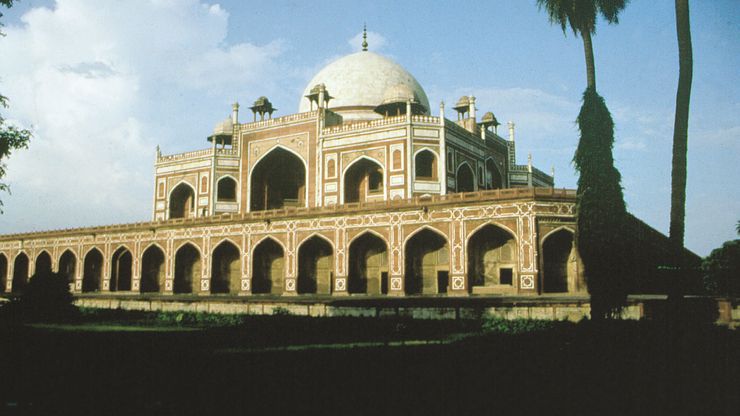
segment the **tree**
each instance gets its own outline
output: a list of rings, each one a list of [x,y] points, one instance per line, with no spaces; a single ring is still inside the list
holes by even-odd
[[[569,25],[576,37],[580,34],[583,42],[586,66],[587,80],[587,88],[596,89],[594,56],[592,42],[592,36],[596,30],[596,21],[599,14],[609,23],[618,23],[618,15],[625,7],[629,0],[537,0],[538,7],[547,11],[551,23],[560,25],[565,34]]]
[[[7,124],[0,113],[0,180],[6,175],[6,165],[3,159],[7,159],[12,151],[23,148],[27,148],[31,135],[30,131]],[[8,108],[8,99],[0,93],[0,108]],[[0,0],[0,5],[10,8],[14,0]],[[0,181],[0,191],[9,191],[8,185]],[[2,213],[2,202],[0,199],[0,213]],[[0,36],[5,36],[1,31]],[[1,18],[3,13],[0,13]]]
[[[704,287],[710,293],[714,295],[727,296],[731,296],[735,297],[740,296],[740,239],[736,239],[724,243],[721,247],[714,250],[703,260],[701,268],[703,276]]]
[[[44,270],[33,275],[20,296],[0,308],[0,318],[16,322],[51,321],[62,321],[70,319],[76,316],[77,310],[73,303],[73,296],[70,291],[66,277],[62,274]]]

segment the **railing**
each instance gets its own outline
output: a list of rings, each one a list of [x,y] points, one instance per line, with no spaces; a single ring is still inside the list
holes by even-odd
[[[309,111],[311,112],[298,113],[265,120],[257,121],[241,124],[240,127],[242,131],[266,127],[271,126],[278,124],[294,122],[305,120],[317,117],[318,113],[317,111]]]
[[[480,202],[524,199],[543,200],[568,200],[568,202],[575,202],[576,191],[567,189],[543,188],[510,188],[464,193],[453,193],[445,195],[440,195],[381,201],[360,202],[320,207],[287,207],[271,210],[229,214],[225,214],[194,218],[185,218],[81,228],[76,228],[4,235],[0,235],[0,241],[9,241],[28,238],[41,238],[46,236],[63,235],[92,235],[120,231],[128,232],[145,230],[155,232],[159,228],[166,228],[175,226],[200,225],[281,218],[281,217],[312,216],[327,214],[345,214],[361,211],[386,210],[390,208],[397,209],[408,209],[453,204],[463,202],[473,203]]]
[[[322,131],[323,134],[333,134],[361,130],[374,127],[405,123],[407,119],[405,114],[400,116],[386,117],[384,118],[365,122],[355,123],[325,128]]]
[[[213,156],[213,148],[204,149],[177,154],[167,155],[162,155],[157,158],[157,163],[177,161],[206,156]]]
[[[420,115],[412,115],[412,122],[421,123],[425,123],[438,125],[440,122],[440,118],[436,116]]]

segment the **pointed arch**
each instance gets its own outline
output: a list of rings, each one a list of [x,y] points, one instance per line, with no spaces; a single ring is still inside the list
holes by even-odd
[[[475,171],[470,165],[467,161],[463,161],[457,168],[455,176],[456,182],[456,192],[474,192],[476,189],[476,184]]]
[[[312,233],[302,240],[301,241],[301,242],[296,245],[296,252],[298,249],[299,251],[301,246],[309,240],[315,237],[317,237],[323,240],[334,250],[334,244],[329,238],[322,234],[318,232],[312,232]]]
[[[435,151],[427,147],[425,147],[418,150],[414,153],[414,176],[416,179],[427,180],[438,180],[438,166],[439,156]]]
[[[427,294],[446,293],[449,276],[449,244],[446,236],[437,229],[427,226],[423,226],[408,235],[404,243],[405,271],[405,290],[407,294]]]
[[[200,283],[202,271],[202,257],[201,252],[196,245],[191,242],[187,241],[180,245],[175,252],[175,269],[173,287],[173,292],[177,294],[184,294],[197,292],[200,287]]]
[[[309,187],[308,172],[308,165],[302,156],[293,150],[281,145],[275,145],[257,159],[252,166],[248,176],[249,211],[256,211],[282,208],[286,206],[308,206],[308,195],[307,191]]]
[[[299,294],[311,293],[326,294],[331,293],[331,285],[333,278],[334,266],[334,248],[329,239],[318,233],[315,233],[303,240],[296,250],[298,254],[298,272],[296,289]]]
[[[61,255],[59,259],[58,266],[58,271],[65,279],[70,285],[74,284],[76,279],[77,263],[77,256],[76,252],[72,249],[66,249]]]
[[[377,237],[381,240],[382,240],[386,247],[390,246],[386,238],[380,233],[374,230],[370,229],[366,229],[364,230],[353,237],[348,241],[348,245],[349,245],[355,240],[365,235],[366,234],[371,234]]]
[[[252,293],[259,294],[281,294],[283,290],[283,285],[285,269],[285,248],[280,242],[271,236],[267,236],[254,246],[252,253]]]
[[[230,174],[224,174],[218,178],[217,182],[216,191],[216,200],[219,201],[234,202],[238,200],[239,189],[238,184],[238,180]]]
[[[121,244],[114,252],[111,259],[110,284],[109,287],[111,291],[130,291],[132,287],[133,257],[131,250],[124,244]]]
[[[8,258],[5,254],[0,252],[0,293],[4,293],[6,289],[9,266],[8,262]]]
[[[195,211],[195,202],[197,193],[192,184],[184,180],[182,180],[170,190],[168,197],[168,219],[183,218],[188,218],[194,215]]]
[[[373,158],[365,155],[362,155],[354,160],[344,167],[341,178],[341,197],[343,203],[363,202],[371,198],[379,198],[386,199],[387,187],[385,186],[386,176],[386,172],[384,164]]]
[[[516,280],[518,257],[518,247],[516,234],[507,228],[493,221],[489,221],[481,225],[470,233],[466,241],[468,288],[470,291],[483,290],[476,288],[513,287]]]
[[[51,273],[52,269],[52,260],[51,256],[47,250],[41,250],[36,257],[34,270],[34,274],[44,273],[45,274]]]
[[[13,271],[12,290],[15,294],[24,290],[29,278],[29,256],[22,250],[18,253],[17,253],[14,259]]]
[[[150,243],[142,252],[141,258],[140,283],[140,292],[144,293],[159,292],[164,289],[166,275],[165,258],[165,251],[158,243]]]
[[[354,237],[349,243],[349,266],[347,290],[351,293],[387,294],[388,290],[388,243],[380,234],[371,230],[367,230]]]
[[[96,247],[91,247],[86,253],[84,257],[84,262],[82,288],[82,292],[93,292],[100,291],[102,286],[103,270],[104,258],[101,250]]]
[[[485,166],[486,174],[485,185],[486,189],[502,189],[504,185],[503,175],[495,161],[495,159],[489,156],[485,161]]]
[[[210,292],[215,294],[222,293],[237,293],[240,289],[242,272],[241,265],[241,251],[238,245],[228,238],[224,238],[216,245],[212,251]]]
[[[565,226],[561,226],[551,231],[543,237],[541,246],[542,256],[542,291],[546,293],[565,293],[575,286],[577,275],[576,251],[574,243],[575,235],[573,230]]]

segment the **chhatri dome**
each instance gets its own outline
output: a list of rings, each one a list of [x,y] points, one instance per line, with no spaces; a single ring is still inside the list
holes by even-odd
[[[323,84],[331,98],[328,104],[328,108],[342,115],[345,121],[366,120],[382,117],[374,109],[387,102],[391,91],[408,91],[405,96],[412,95],[417,108],[423,107],[422,114],[429,114],[429,103],[425,92],[416,79],[404,68],[392,60],[373,52],[368,51],[364,42],[362,51],[343,57],[329,64],[317,73],[307,85],[301,97],[299,112],[306,112],[311,110],[311,101],[307,98],[316,86]]]

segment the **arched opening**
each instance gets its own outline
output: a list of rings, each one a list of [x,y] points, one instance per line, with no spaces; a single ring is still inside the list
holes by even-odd
[[[499,189],[503,188],[503,181],[498,169],[495,164],[494,159],[486,159],[486,189]]]
[[[5,255],[0,253],[0,293],[4,293],[6,289],[7,283],[8,261]]]
[[[375,198],[382,198],[383,194],[383,168],[377,163],[368,159],[362,159],[352,165],[344,174],[344,203],[361,202]]]
[[[15,293],[22,292],[27,284],[29,271],[29,258],[25,253],[21,252],[16,257],[14,261],[13,271],[12,290]]]
[[[201,274],[201,257],[199,251],[191,244],[187,243],[178,250],[175,257],[175,274],[174,279],[173,292],[177,294],[192,293],[197,291],[199,286]]]
[[[369,232],[367,232],[351,242],[349,249],[349,261],[348,292],[353,293],[387,294],[388,290],[388,264],[387,245],[381,238]]]
[[[310,293],[327,294],[331,293],[331,283],[333,275],[333,250],[331,245],[324,239],[317,236],[313,236],[301,245],[299,251],[298,277],[297,282],[297,290],[299,294]]]
[[[212,259],[211,282],[210,291],[215,294],[222,293],[238,293],[240,289],[241,275],[241,269],[240,252],[237,246],[229,241],[224,241],[213,250]]]
[[[35,269],[34,273],[39,274],[41,273],[46,274],[51,273],[52,265],[51,257],[47,251],[43,251],[37,256],[35,264]]]
[[[437,160],[433,152],[427,150],[423,150],[416,154],[415,159],[415,178],[423,180],[437,180]]]
[[[478,230],[469,238],[467,247],[468,267],[468,284],[471,291],[475,291],[478,287],[495,287],[501,285],[513,286],[515,279],[515,273],[517,261],[517,247],[516,240],[512,234],[500,227],[489,224]]]
[[[459,166],[456,174],[457,192],[471,192],[475,191],[475,177],[474,173],[472,169],[468,164],[465,163]]]
[[[282,247],[274,240],[269,238],[264,240],[254,249],[253,258],[252,293],[259,294],[269,294],[267,293],[280,294],[283,292],[284,260],[284,253]]]
[[[169,218],[188,218],[194,215],[195,209],[195,196],[192,187],[185,183],[181,183],[170,193],[169,210]]]
[[[76,268],[77,260],[75,255],[71,250],[66,250],[61,256],[59,260],[59,265],[58,269],[60,275],[64,276],[65,280],[70,284],[74,284],[76,277]]]
[[[164,287],[166,275],[165,272],[165,256],[163,251],[156,245],[152,245],[144,251],[142,256],[141,271],[140,290],[142,293],[157,292],[161,291]]]
[[[405,294],[427,294],[446,293],[448,284],[449,254],[446,239],[438,233],[428,229],[424,229],[414,235],[406,242],[405,253]]]
[[[568,292],[568,285],[569,281],[574,281],[577,273],[573,240],[573,233],[565,229],[561,229],[546,237],[542,245],[543,255],[543,291],[549,293]]]
[[[288,206],[305,206],[305,185],[306,171],[301,159],[292,153],[281,148],[276,148],[259,161],[252,171],[251,178],[251,193],[250,210],[256,211],[282,208]]]
[[[131,289],[133,258],[131,252],[124,247],[121,247],[113,254],[111,263],[110,286],[110,291],[130,291]]]
[[[82,292],[90,292],[99,291],[101,287],[103,264],[103,254],[97,249],[94,248],[85,255],[83,273]]]
[[[236,196],[237,184],[235,180],[230,177],[223,177],[218,181],[217,188],[217,197],[218,201],[236,201]]]

